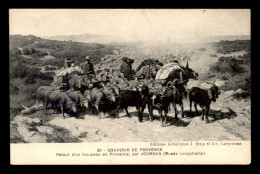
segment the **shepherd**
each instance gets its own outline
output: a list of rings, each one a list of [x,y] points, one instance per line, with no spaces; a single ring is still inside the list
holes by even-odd
[[[126,57],[123,57],[122,60],[123,62],[120,67],[120,72],[123,73],[124,79],[125,77],[128,81],[132,79],[133,78],[134,70],[132,68],[132,63],[135,61],[132,59],[130,59]]]

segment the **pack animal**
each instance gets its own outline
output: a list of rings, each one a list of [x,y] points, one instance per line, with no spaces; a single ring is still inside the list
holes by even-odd
[[[178,103],[181,108],[182,119],[183,117],[184,119],[183,104],[183,96],[186,97],[187,95],[187,91],[184,86],[184,84],[187,82],[185,81],[180,82],[180,81],[176,79],[176,80],[172,81],[174,82],[169,82],[166,89],[166,95],[170,103],[171,104],[173,105],[175,113],[175,118],[178,119],[177,112],[177,105]]]
[[[142,115],[146,105],[149,99],[149,88],[145,85],[143,85],[140,90],[140,91],[127,90],[123,90],[119,92],[116,115],[118,119],[119,117],[119,110],[120,108],[124,108],[126,112],[127,116],[130,116],[128,109],[129,106],[135,106],[138,112],[138,116],[139,122],[142,122],[143,118]]]
[[[213,83],[208,83],[211,84],[212,84],[212,86],[209,90],[205,90],[198,87],[192,87],[189,93],[190,107],[190,112],[192,112],[192,102],[194,102],[194,106],[197,114],[198,114],[197,105],[198,103],[202,109],[202,115],[201,119],[204,120],[204,115],[206,115],[206,123],[209,123],[208,115],[210,108],[211,101],[216,102],[216,100],[220,94],[219,88]]]
[[[148,103],[148,108],[150,120],[151,122],[153,119],[153,111],[154,109],[158,110],[158,111],[160,115],[160,119],[163,127],[166,123],[166,118],[168,113],[169,107],[169,101],[165,93],[166,92],[166,88],[164,87],[160,87],[162,88],[158,88],[153,94],[150,94],[151,97]],[[164,119],[163,116],[162,111],[163,113],[164,111]]]
[[[164,85],[168,84],[167,83],[176,79],[180,80],[185,81],[184,85],[186,86],[190,78],[191,79],[197,79],[199,75],[197,75],[199,74],[190,68],[189,67],[188,61],[186,67],[182,66],[180,67],[182,68],[174,70],[169,74],[167,79],[161,81],[163,82],[160,82]]]

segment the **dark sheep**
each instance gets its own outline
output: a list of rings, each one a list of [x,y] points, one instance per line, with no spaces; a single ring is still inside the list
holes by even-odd
[[[143,118],[142,117],[143,112],[147,103],[149,99],[149,89],[147,86],[143,85],[141,88],[141,91],[124,90],[120,91],[118,98],[118,102],[116,114],[117,118],[119,118],[119,110],[120,108],[124,108],[127,114],[127,116],[131,116],[130,115],[127,109],[130,106],[134,106],[136,107],[138,112],[138,116],[139,122],[142,122]]]
[[[198,115],[197,104],[199,104],[202,109],[202,115],[201,119],[204,120],[204,115],[206,115],[206,123],[209,123],[208,114],[210,107],[211,101],[216,102],[216,100],[220,94],[219,88],[213,83],[209,83],[213,85],[212,86],[209,90],[204,90],[198,87],[192,87],[189,93],[190,107],[190,112],[192,112],[192,102],[194,102],[194,106],[197,113]]]

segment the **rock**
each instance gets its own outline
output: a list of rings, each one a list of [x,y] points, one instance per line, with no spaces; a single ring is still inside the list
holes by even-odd
[[[216,86],[221,87],[225,85],[225,81],[217,79],[215,83]]]
[[[40,123],[42,121],[38,118],[36,118],[30,119],[32,118],[27,118],[27,123],[29,124],[36,123]]]
[[[224,98],[228,98],[232,96],[232,95],[236,93],[236,92],[232,90],[229,90],[225,92],[222,94],[223,99]]]
[[[53,128],[45,126],[38,126],[36,127],[39,132],[43,133],[52,134],[54,130]]]
[[[23,115],[29,115],[34,113],[37,112],[37,108],[35,107],[31,107],[33,108],[26,108],[26,109],[21,111],[21,115],[25,116]]]
[[[241,89],[238,89],[234,92],[239,93],[241,93],[245,91]]]

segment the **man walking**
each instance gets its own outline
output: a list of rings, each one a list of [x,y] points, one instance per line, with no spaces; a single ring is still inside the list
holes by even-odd
[[[128,81],[133,78],[133,74],[132,63],[135,61],[132,59],[130,59],[126,57],[123,57],[122,60],[123,62],[120,67],[120,72],[123,73],[124,79],[125,77]]]

